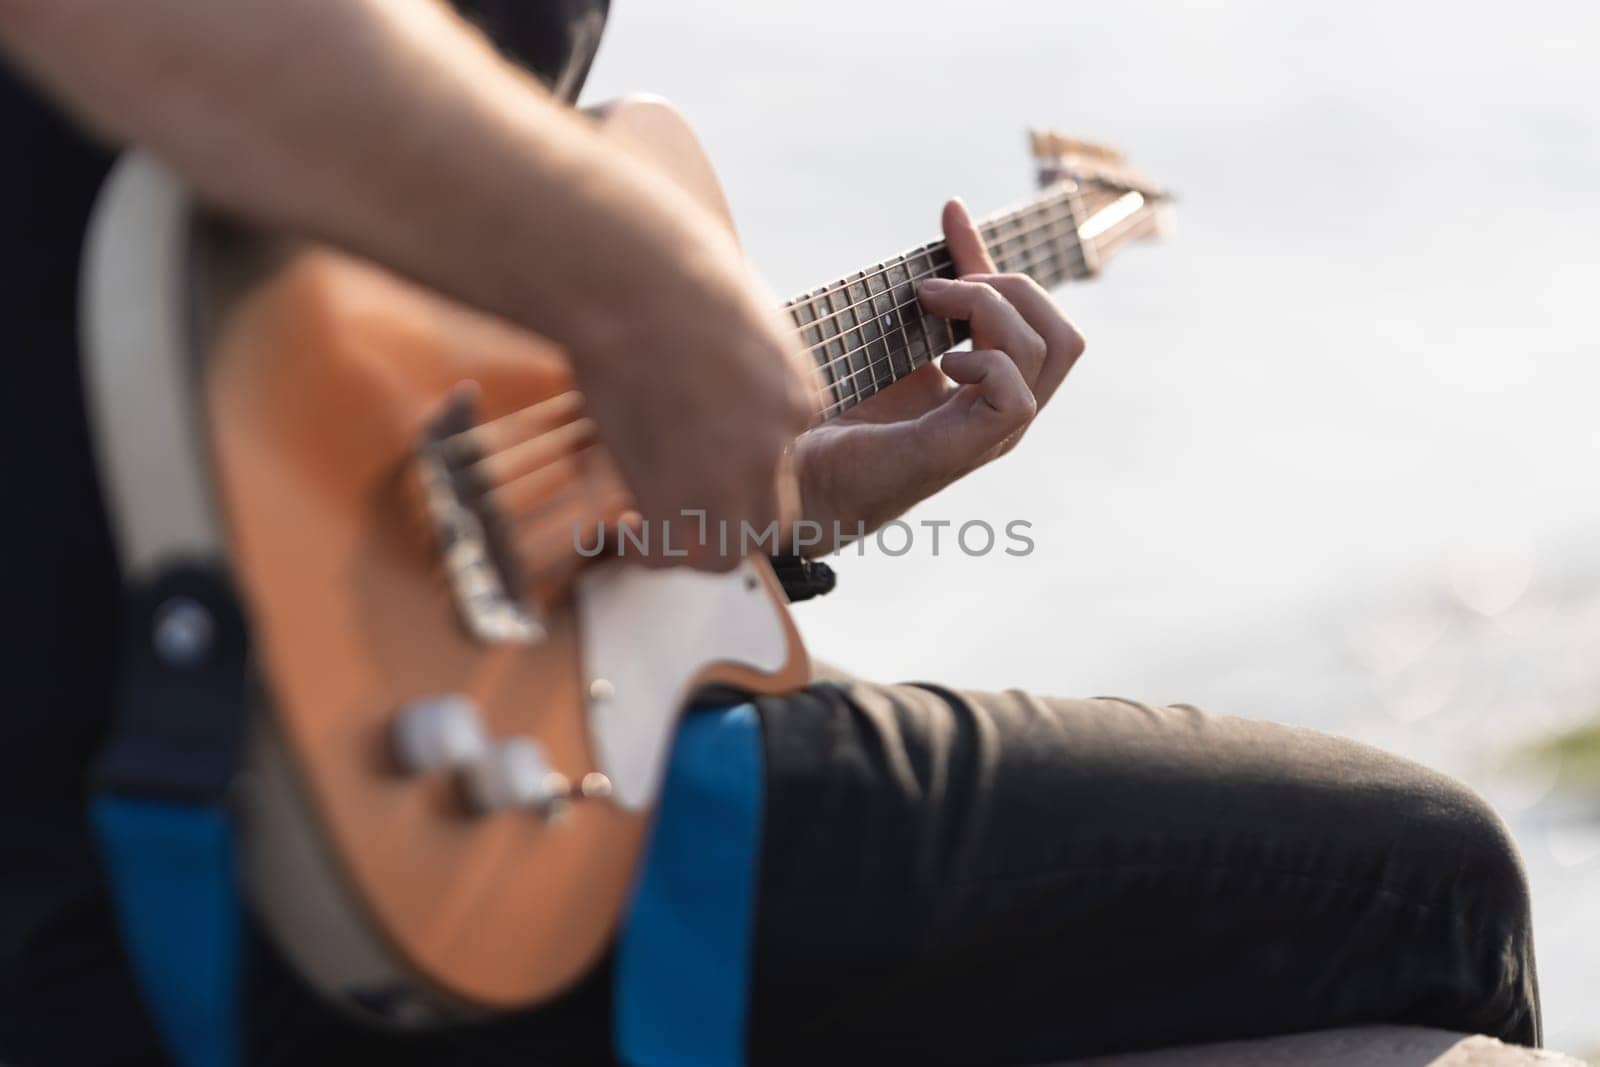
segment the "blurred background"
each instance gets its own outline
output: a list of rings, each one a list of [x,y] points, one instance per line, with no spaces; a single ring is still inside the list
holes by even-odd
[[[1031,522],[1037,550],[1027,558],[927,550],[892,559],[873,548],[836,559],[843,591],[797,610],[814,654],[871,677],[1180,702],[1322,728],[1379,744],[1465,778],[1494,801],[1515,830],[1531,870],[1548,1042],[1571,1053],[1600,1052],[1600,345],[1593,313],[1600,302],[1600,6],[1591,2],[1282,4],[1256,0],[1085,5],[1056,0],[759,3],[746,0],[617,1],[587,99],[646,89],[671,97],[697,126],[722,175],[751,260],[779,296],[791,296],[934,236],[940,202],[956,192],[985,215],[1030,195],[1029,124],[1113,142],[1182,197],[1175,240],[1131,248],[1098,281],[1062,292],[1090,350],[1018,451],[907,518]]]

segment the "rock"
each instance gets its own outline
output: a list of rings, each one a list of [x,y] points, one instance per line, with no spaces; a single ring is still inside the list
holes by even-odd
[[[1508,1045],[1491,1038],[1416,1027],[1383,1025],[1344,1028],[1246,1041],[1237,1041],[1103,1057],[1077,1062],[1088,1067],[1314,1067],[1583,1067],[1583,1061],[1558,1053]]]

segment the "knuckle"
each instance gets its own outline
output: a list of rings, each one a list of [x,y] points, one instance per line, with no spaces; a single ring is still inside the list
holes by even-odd
[[[1042,364],[1048,355],[1048,347],[1043,337],[1031,330],[1024,344],[1024,350],[1029,359],[1036,364]]]
[[[982,284],[978,293],[975,294],[973,312],[975,316],[980,315],[990,320],[992,326],[994,320],[1002,320],[1012,309],[1011,305],[1000,292],[990,285]]]
[[[1002,411],[1002,421],[1005,432],[1009,434],[1019,430],[1029,424],[1037,413],[1037,401],[1031,392],[1023,389],[1006,403]]]
[[[1026,392],[1018,406],[1019,425],[1026,425],[1036,416],[1038,408],[1038,400],[1031,392]]]

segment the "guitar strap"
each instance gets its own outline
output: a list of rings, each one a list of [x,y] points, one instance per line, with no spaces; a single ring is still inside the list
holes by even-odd
[[[229,791],[238,769],[249,698],[246,622],[220,568],[191,565],[165,568],[153,579],[130,590],[123,615],[122,656],[113,725],[92,774],[91,818],[127,955],[142,995],[170,1055],[184,1067],[230,1067],[241,1062],[246,940]],[[614,1045],[622,1062],[653,1067],[731,1067],[743,1063],[756,876],[759,858],[764,769],[759,724],[753,705],[698,710],[683,720],[670,757],[656,823],[618,942],[614,992]]]
[[[152,580],[130,588],[124,607],[116,704],[109,733],[91,775],[90,818],[113,900],[123,944],[148,1010],[173,1059],[185,1067],[226,1067],[238,1061],[241,1008],[243,913],[236,878],[234,833],[228,799],[240,756],[247,704],[246,630],[237,602],[219,569],[190,565],[162,569]]]
[[[223,538],[205,489],[207,478],[183,301],[171,288],[184,275],[189,247],[188,208],[178,185],[150,162],[134,159],[119,166],[107,183],[89,235],[85,292],[87,350],[99,353],[89,391],[110,509],[118,518],[119,551],[127,580],[115,705],[108,734],[91,776],[90,818],[134,978],[170,1055],[181,1067],[231,1067],[242,1059],[246,938],[231,798],[253,693],[245,621],[227,576]],[[759,852],[762,775],[759,727],[752,707],[699,712],[686,720],[671,754],[655,829],[618,945],[615,1043],[626,1063],[715,1067],[742,1062],[755,874]],[[134,241],[109,222],[123,217],[144,220],[147,231]]]
[[[744,1063],[749,982],[764,795],[764,762],[759,720],[753,704],[694,711],[682,721],[666,773],[660,811],[618,947],[615,973],[614,1036],[616,1054],[623,1063],[659,1067],[732,1067]]]

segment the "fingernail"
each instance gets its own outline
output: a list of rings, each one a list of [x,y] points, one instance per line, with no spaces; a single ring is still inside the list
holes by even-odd
[[[921,283],[919,292],[931,293],[935,294],[948,288],[952,283],[949,279],[939,278],[931,278]]]

